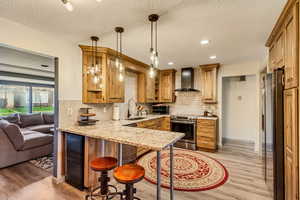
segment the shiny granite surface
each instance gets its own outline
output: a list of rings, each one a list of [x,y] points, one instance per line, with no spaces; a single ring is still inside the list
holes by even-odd
[[[182,133],[156,130],[140,128],[125,126],[127,125],[143,121],[164,117],[169,115],[148,115],[145,119],[135,120],[129,120],[111,121],[113,120],[105,121],[99,121],[96,125],[90,126],[80,126],[76,125],[69,127],[60,127],[59,130],[65,132],[76,134],[93,138],[102,139],[118,143],[126,144],[134,146],[143,147],[158,151],[162,150],[181,139],[185,135]]]

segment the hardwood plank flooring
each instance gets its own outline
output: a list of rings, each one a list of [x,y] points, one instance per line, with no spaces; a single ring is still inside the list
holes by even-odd
[[[225,144],[222,150],[217,153],[203,153],[217,159],[218,160],[225,165],[229,172],[229,180],[222,186],[212,190],[200,192],[189,192],[175,191],[175,199],[180,200],[265,200],[272,200],[273,198],[266,185],[263,179],[262,162],[254,152],[252,147],[248,145],[232,144]],[[7,200],[80,200],[84,199],[85,193],[77,190],[65,183],[59,184],[52,183],[52,178],[49,173],[36,167],[29,163],[23,163],[12,167],[0,170],[0,199]],[[145,181],[136,184],[138,193],[136,195],[143,200],[150,200],[155,199],[156,193],[156,186]],[[168,190],[164,189],[162,191],[162,200],[169,200],[169,195]],[[122,185],[118,185],[118,188],[122,189]]]

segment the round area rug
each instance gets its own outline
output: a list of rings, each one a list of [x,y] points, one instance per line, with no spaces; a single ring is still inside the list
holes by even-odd
[[[195,151],[186,150],[182,149],[174,149],[174,158],[173,156],[174,164],[174,189],[182,191],[203,191],[213,189],[222,185],[227,181],[228,177],[228,173],[225,167],[221,163],[214,159]],[[156,171],[157,167],[156,160],[156,152],[152,152],[142,157],[138,162],[138,164],[144,167],[146,172],[145,177],[146,180],[154,184],[158,183],[157,182],[157,175]],[[165,150],[161,152],[161,178],[162,187],[169,188],[169,177],[170,173],[169,166],[170,158],[169,154],[169,150]]]

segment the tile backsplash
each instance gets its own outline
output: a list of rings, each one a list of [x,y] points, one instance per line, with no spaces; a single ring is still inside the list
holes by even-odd
[[[177,92],[176,95],[176,102],[172,104],[168,104],[170,105],[170,114],[189,114],[202,115],[204,111],[208,111],[213,113],[214,114],[218,115],[218,105],[216,104],[203,104],[202,99],[201,92]]]

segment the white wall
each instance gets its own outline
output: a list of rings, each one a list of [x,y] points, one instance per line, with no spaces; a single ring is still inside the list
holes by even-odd
[[[255,142],[257,133],[256,124],[258,120],[258,115],[256,107],[256,75],[247,75],[245,81],[240,81],[238,77],[229,77],[223,78],[223,99],[222,103],[223,107],[223,119],[222,123],[223,127],[223,138],[230,139],[239,140],[249,142]]]
[[[0,19],[0,26],[6,28],[2,28],[0,32],[0,44],[8,45],[22,49],[33,51],[42,54],[50,56],[59,58],[59,83],[59,100],[81,100],[81,56],[81,51],[77,44],[72,43],[62,39],[61,37],[58,37],[32,29],[20,24],[1,18]]]

